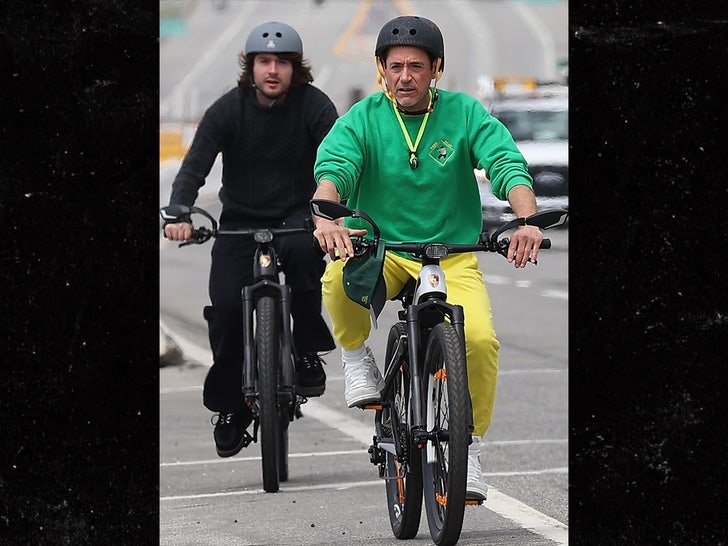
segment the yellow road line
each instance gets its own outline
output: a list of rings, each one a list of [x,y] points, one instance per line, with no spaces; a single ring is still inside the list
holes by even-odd
[[[348,56],[345,53],[346,45],[358,31],[362,26],[370,9],[372,4],[371,0],[361,0],[358,11],[352,20],[349,26],[339,39],[334,47],[334,52],[337,56],[344,57]]]
[[[342,34],[337,41],[334,47],[334,53],[338,56],[344,58],[367,60],[371,59],[373,62],[373,51],[371,56],[360,56],[349,52],[347,46],[363,26],[369,12],[372,7],[372,0],[361,0],[358,10],[347,29]],[[403,15],[414,14],[406,0],[393,0],[398,11]],[[377,92],[380,88],[375,77],[371,92]]]

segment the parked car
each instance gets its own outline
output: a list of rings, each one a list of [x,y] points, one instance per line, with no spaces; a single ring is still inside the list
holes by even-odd
[[[568,210],[568,86],[555,83],[540,83],[533,80],[520,78],[494,78],[491,86],[484,86],[485,92],[481,95],[488,110],[508,127],[519,149],[525,158],[534,181],[534,190],[540,211],[547,208],[562,208]],[[490,192],[489,184],[484,173],[475,171],[481,183],[481,201],[483,208],[484,224],[491,225],[495,222],[514,217],[507,202],[497,200]]]

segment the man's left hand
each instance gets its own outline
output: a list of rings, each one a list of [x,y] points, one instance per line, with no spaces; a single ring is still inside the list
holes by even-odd
[[[515,268],[524,268],[529,261],[536,264],[540,244],[543,239],[543,235],[539,227],[526,225],[518,228],[511,237],[507,255],[508,263],[514,263]]]

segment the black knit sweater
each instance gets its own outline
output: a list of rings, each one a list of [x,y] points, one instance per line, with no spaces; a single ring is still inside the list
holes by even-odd
[[[334,104],[322,91],[308,84],[301,87],[291,88],[283,101],[268,107],[258,103],[253,89],[234,88],[215,101],[205,112],[172,186],[170,204],[192,205],[213,165],[217,156],[221,151],[223,164],[222,185],[219,195],[223,208],[221,223],[261,221],[268,223],[285,218],[293,211],[306,206],[316,188],[313,171],[317,148],[336,120],[337,114]]]

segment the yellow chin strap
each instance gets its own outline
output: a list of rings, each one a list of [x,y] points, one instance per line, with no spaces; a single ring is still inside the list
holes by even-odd
[[[396,107],[398,106],[394,95],[388,87],[386,83],[384,67],[381,58],[377,57],[376,61],[378,73],[377,78],[377,84],[381,87],[383,91]],[[437,58],[435,61],[435,82],[433,86],[433,92],[431,96],[429,108],[432,108],[432,97],[435,96],[437,84],[442,75],[441,64],[442,66],[442,58]]]

